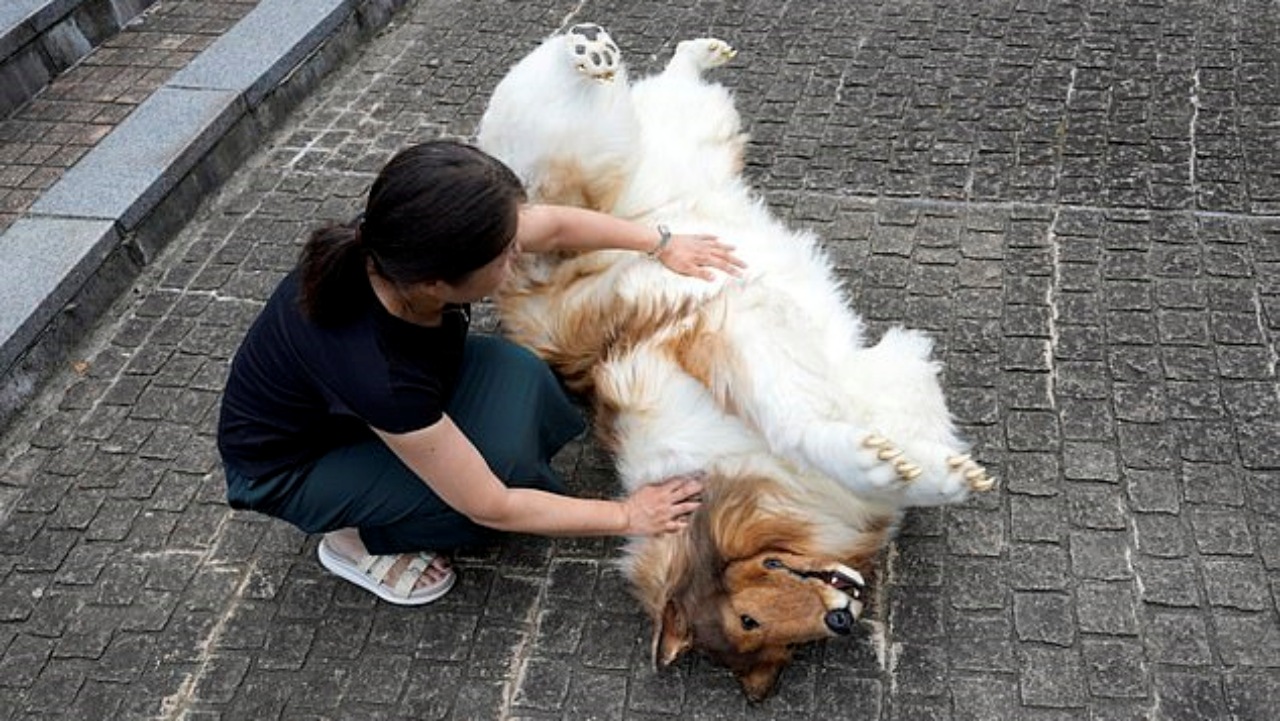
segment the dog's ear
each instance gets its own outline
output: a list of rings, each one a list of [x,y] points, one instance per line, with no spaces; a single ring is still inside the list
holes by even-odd
[[[737,678],[745,694],[752,703],[759,703],[769,696],[786,662],[782,661],[771,661],[762,663],[744,671],[737,673]]]
[[[668,600],[660,617],[655,624],[653,643],[653,661],[656,668],[663,668],[674,662],[693,646],[693,634],[687,618],[674,601]]]

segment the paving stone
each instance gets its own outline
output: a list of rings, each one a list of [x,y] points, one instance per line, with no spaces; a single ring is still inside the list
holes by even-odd
[[[1127,527],[1127,510],[1121,502],[1121,496],[1117,489],[1109,485],[1074,483],[1067,486],[1067,499],[1071,523],[1074,527],[1096,530],[1124,531]]]
[[[945,648],[929,643],[896,643],[893,651],[897,682],[903,693],[913,696],[939,696],[946,692],[947,665]]]
[[[1157,701],[1156,711],[1161,717],[1176,721],[1213,718],[1225,718],[1228,712],[1221,681],[1216,675],[1200,676],[1174,672],[1168,673],[1157,672],[1154,676],[1154,690]]]
[[[1119,480],[1119,468],[1114,450],[1100,443],[1070,442],[1064,444],[1063,451],[1064,460],[1063,469],[1065,477],[1071,480],[1086,481],[1115,482]]]
[[[1011,532],[1014,540],[1021,541],[1042,541],[1057,543],[1065,538],[1067,523],[1065,516],[1065,502],[1060,498],[1051,498],[1019,496],[1011,496],[1010,501]]]
[[[1161,611],[1150,614],[1147,625],[1146,643],[1148,658],[1158,663],[1186,666],[1208,666],[1212,661],[1208,631],[1202,618],[1187,612],[1174,612]]]
[[[1071,708],[1083,706],[1087,697],[1085,678],[1078,652],[1074,649],[1025,645],[1020,650],[1022,661],[1019,681],[1021,698],[1024,705],[1057,708]]]
[[[1058,493],[1060,465],[1056,455],[1036,453],[1013,453],[1007,456],[1005,486],[1013,493],[1023,493],[1031,495],[1054,495]]]
[[[11,688],[20,688],[30,686],[36,679],[47,662],[55,644],[54,640],[26,635],[21,635],[10,642],[5,650],[4,658],[0,662],[0,671],[3,671],[3,686]]]
[[[954,553],[964,555],[1000,556],[1004,548],[1004,539],[1007,534],[1004,514],[999,512],[964,509],[950,509],[947,514],[947,535],[950,541],[949,550]]]
[[[1086,639],[1081,643],[1086,677],[1090,691],[1097,696],[1111,698],[1145,698],[1148,694],[1147,672],[1143,647],[1139,642],[1128,640],[1102,640]]]
[[[1123,580],[1131,577],[1130,551],[1128,534],[1112,532],[1073,532],[1070,537],[1070,546],[1073,572],[1079,577],[1107,580]]]
[[[1237,719],[1263,719],[1273,712],[1280,700],[1280,681],[1274,673],[1264,672],[1239,672],[1225,676],[1224,680],[1226,693],[1227,706]]]
[[[1216,558],[1206,558],[1203,563],[1208,599],[1211,605],[1233,608],[1248,611],[1262,611],[1274,607],[1267,588],[1266,577],[1260,565],[1253,560]]]
[[[1138,551],[1143,555],[1162,557],[1178,557],[1186,555],[1189,545],[1187,540],[1185,524],[1181,516],[1167,514],[1145,513],[1136,515],[1133,520],[1136,531]]]
[[[1225,663],[1234,666],[1280,668],[1280,629],[1274,609],[1267,612],[1246,614],[1218,612],[1214,614],[1213,623],[1219,650]]]
[[[1136,602],[1132,584],[1124,582],[1108,582],[1084,581],[1076,589],[1076,611],[1078,616],[1080,631],[1113,635],[1129,635],[1138,634],[1139,628],[1136,613]]]
[[[1075,639],[1076,622],[1074,605],[1069,595],[1056,593],[1016,593],[1014,597],[1013,612],[1018,638],[1023,641],[1036,641],[1061,646],[1071,646]]]
[[[1246,521],[1236,512],[1226,509],[1206,508],[1192,508],[1187,513],[1193,530],[1197,548],[1204,554],[1250,555],[1255,549],[1253,540]]]
[[[997,677],[985,676],[960,678],[953,681],[952,696],[954,707],[952,719],[970,721],[993,721],[1002,717],[1006,709],[1014,707],[1017,703],[1018,689],[1016,680],[1009,677]]]

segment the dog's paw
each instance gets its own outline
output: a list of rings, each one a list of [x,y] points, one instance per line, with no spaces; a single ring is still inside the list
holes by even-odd
[[[924,472],[921,466],[907,458],[903,451],[886,438],[873,434],[863,439],[862,445],[873,452],[877,460],[887,465],[893,469],[896,482],[903,484],[909,484],[917,480]]]
[[[846,448],[839,456],[839,467],[831,467],[829,471],[851,489],[858,493],[871,497],[898,498],[906,486],[920,476],[921,469],[890,441],[876,434],[863,436],[861,443]]]
[[[708,70],[727,64],[738,52],[724,41],[714,38],[699,38],[680,42],[676,49],[676,55],[685,57],[692,61],[699,70]]]
[[[956,453],[946,446],[909,442],[900,445],[880,435],[872,434],[862,438],[862,449],[874,454],[875,458],[893,471],[892,477],[884,481],[885,473],[881,472],[878,479],[869,476],[880,491],[900,494],[900,498],[909,506],[940,505],[962,501],[972,492],[984,492],[994,487],[995,479],[968,454]]]
[[[565,35],[567,47],[571,61],[577,71],[600,82],[610,82],[616,77],[621,65],[621,55],[618,47],[604,28],[596,24],[584,23],[572,26]]]
[[[993,489],[996,483],[996,479],[988,475],[987,471],[968,454],[958,454],[947,457],[947,464],[949,473],[957,482],[961,482],[971,490],[977,492],[983,492]]]

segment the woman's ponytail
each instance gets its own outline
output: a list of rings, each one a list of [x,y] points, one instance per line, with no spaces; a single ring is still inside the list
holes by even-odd
[[[299,303],[305,316],[320,325],[339,325],[359,304],[352,301],[366,284],[366,254],[362,248],[359,224],[330,224],[313,232],[304,245],[299,262]]]

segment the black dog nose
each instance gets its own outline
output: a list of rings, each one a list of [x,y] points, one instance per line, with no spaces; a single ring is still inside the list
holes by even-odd
[[[854,618],[852,613],[846,609],[838,609],[827,612],[825,615],[824,620],[828,628],[833,632],[840,635],[847,635],[851,633],[854,623]]]

